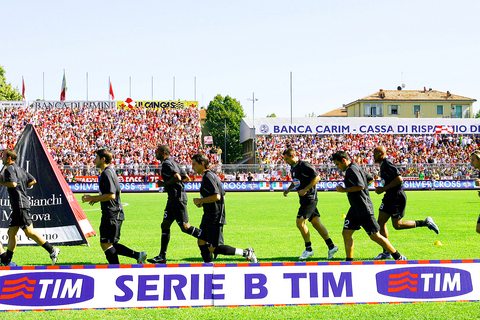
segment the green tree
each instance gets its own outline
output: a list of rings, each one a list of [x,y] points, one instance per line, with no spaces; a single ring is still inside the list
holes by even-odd
[[[240,127],[241,119],[245,117],[243,109],[239,102],[227,95],[228,96],[223,97],[219,94],[209,104],[206,113],[206,127],[210,135],[213,137],[214,145],[222,149],[222,161],[224,161],[226,152],[226,163],[234,162],[241,158],[241,154],[242,148],[239,142],[240,132]],[[225,148],[225,123],[226,125],[226,151]]]
[[[276,117],[276,114],[274,113],[271,114],[266,116],[269,117]]]
[[[0,66],[0,100],[22,100],[22,94],[20,93],[18,88],[13,88],[11,84],[6,82],[5,73],[4,67]]]
[[[480,110],[475,114],[474,118],[480,118]]]

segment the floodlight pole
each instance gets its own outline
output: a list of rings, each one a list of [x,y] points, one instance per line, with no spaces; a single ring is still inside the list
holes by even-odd
[[[255,125],[255,117],[254,113],[255,107],[254,109],[255,101],[257,101],[259,100],[255,98],[254,92],[253,91],[253,95],[252,99],[249,98],[246,100],[251,101],[252,101],[253,107],[253,134],[254,132],[253,139],[253,163],[255,166],[256,162],[255,149],[256,145],[256,141],[255,136],[256,138]]]

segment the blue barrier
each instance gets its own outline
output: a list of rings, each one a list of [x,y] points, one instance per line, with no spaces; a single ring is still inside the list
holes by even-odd
[[[404,190],[463,190],[475,188],[475,180],[404,180]],[[223,182],[223,187],[225,191],[281,191],[285,190],[289,187],[290,182],[273,181],[271,182],[256,182]],[[122,192],[162,192],[162,188],[158,188],[155,183],[120,183]],[[83,182],[81,183],[69,183],[71,190],[77,193],[98,193],[98,183],[90,182]],[[317,185],[317,190],[322,191],[335,191],[338,184],[344,185],[342,181],[320,181]],[[201,183],[199,182],[187,182],[184,189],[188,192],[199,192]],[[383,186],[383,182],[379,181],[375,181],[368,188],[373,191],[377,186]]]

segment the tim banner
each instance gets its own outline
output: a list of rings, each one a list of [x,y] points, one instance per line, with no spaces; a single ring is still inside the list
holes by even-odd
[[[475,180],[404,180],[404,190],[462,190],[475,188]],[[291,182],[280,181],[246,182],[233,181],[231,182],[223,182],[222,184],[225,191],[283,191],[287,189]],[[122,192],[162,192],[164,188],[160,188],[154,183],[137,183],[132,182],[128,183],[120,183]],[[82,192],[87,193],[98,193],[98,183],[90,182],[78,182],[76,183],[69,183],[71,190],[76,193]],[[335,191],[337,185],[344,183],[340,181],[320,181],[316,186],[318,191]],[[199,182],[185,182],[185,190],[188,192],[199,192],[201,183]],[[383,182],[375,181],[369,187],[372,191],[378,186],[383,186]]]
[[[17,156],[16,164],[31,174],[38,181],[31,189],[27,190],[31,208],[31,215],[35,229],[43,235],[51,244],[68,245],[88,244],[87,237],[96,234],[86,216],[61,173],[35,128],[30,124],[28,124],[16,144],[15,149]],[[5,242],[8,238],[7,234],[11,212],[10,198],[6,187],[0,186],[0,238]],[[23,232],[19,232],[16,237],[19,245],[36,245],[35,241],[26,237]]]
[[[419,261],[315,262],[281,263],[199,264],[63,266],[33,267],[0,267],[0,310],[44,310],[67,309],[185,307],[225,306],[264,306],[308,304],[312,305],[333,304],[400,303],[435,301],[480,301],[480,275],[478,271],[480,260]]]

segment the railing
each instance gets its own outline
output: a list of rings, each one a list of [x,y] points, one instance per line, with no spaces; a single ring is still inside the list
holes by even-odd
[[[409,163],[407,164],[399,164],[398,166],[404,178],[423,178],[428,179],[432,178],[469,179],[477,176],[476,170],[468,163],[434,164],[425,164]],[[238,174],[242,175],[250,173],[255,174],[271,175],[279,177],[284,177],[288,175],[290,171],[290,166],[286,164],[242,164],[238,165],[232,164],[221,164],[212,168],[217,174],[228,175],[233,175]],[[135,164],[137,165],[122,165],[114,166],[118,175],[159,175],[162,167],[159,165]],[[60,165],[59,167],[68,181],[75,176],[99,176],[98,169],[92,165],[70,166]],[[343,177],[343,174],[333,164],[328,164],[314,165],[321,176],[322,180],[326,179],[328,180]],[[373,175],[377,175],[379,171],[379,165],[360,165]],[[194,173],[190,165],[181,165],[189,175]]]

